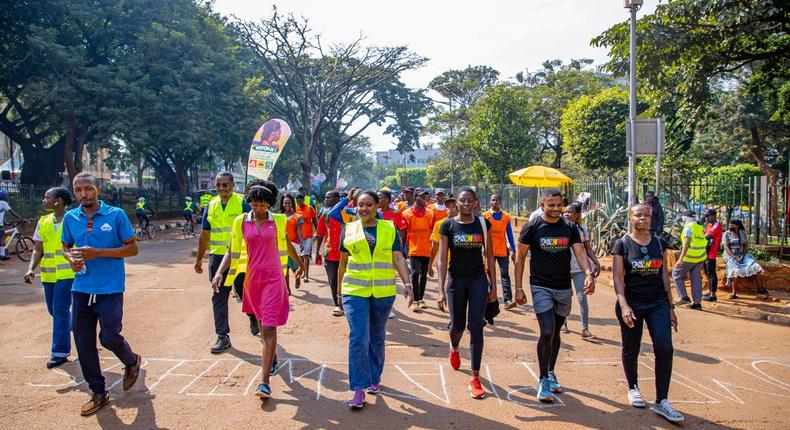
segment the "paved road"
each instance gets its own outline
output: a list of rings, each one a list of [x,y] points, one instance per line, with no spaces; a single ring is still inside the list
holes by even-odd
[[[128,279],[125,301],[124,335],[145,360],[141,380],[131,391],[123,394],[118,383],[123,369],[111,353],[101,351],[112,397],[111,405],[92,418],[80,418],[78,410],[88,395],[77,363],[70,363],[52,372],[45,369],[51,326],[40,288],[20,282],[24,266],[18,262],[0,264],[0,334],[0,428],[239,428],[265,425],[269,428],[391,428],[518,429],[551,426],[557,428],[673,428],[648,410],[635,410],[626,405],[626,388],[619,360],[619,329],[613,313],[614,293],[602,286],[591,299],[592,331],[600,337],[596,343],[581,340],[576,307],[570,325],[574,333],[564,336],[557,372],[566,390],[551,406],[534,401],[537,368],[535,348],[537,324],[529,308],[505,313],[494,328],[486,328],[483,378],[489,397],[481,402],[470,398],[464,390],[468,377],[468,337],[462,343],[463,368],[457,373],[447,365],[446,316],[433,308],[422,314],[411,313],[400,298],[396,304],[397,318],[388,324],[387,359],[383,383],[384,393],[359,412],[350,412],[343,402],[347,397],[347,325],[344,319],[331,317],[330,296],[321,268],[313,268],[317,278],[293,293],[289,324],[279,331],[281,370],[273,380],[274,398],[264,404],[251,395],[259,377],[260,341],[249,333],[238,303],[231,303],[232,350],[219,356],[208,353],[214,338],[207,276],[194,274],[190,254],[197,241],[184,239],[176,232],[166,232],[154,242],[142,242],[140,255],[127,261]],[[688,428],[790,428],[790,351],[790,328],[680,309],[680,331],[675,337],[676,357],[670,399],[686,416]],[[646,333],[640,372],[644,397],[653,400],[652,359]],[[433,305],[435,283],[430,282],[428,300]]]

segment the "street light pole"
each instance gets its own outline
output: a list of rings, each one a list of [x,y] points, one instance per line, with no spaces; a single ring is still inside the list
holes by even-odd
[[[625,7],[630,9],[630,38],[629,61],[629,87],[630,99],[629,103],[630,113],[629,112],[630,126],[629,159],[628,182],[628,197],[629,205],[635,204],[637,200],[636,195],[636,185],[637,181],[636,164],[636,142],[635,123],[637,111],[636,86],[636,60],[635,56],[636,46],[636,12],[642,6],[643,0],[625,0]]]

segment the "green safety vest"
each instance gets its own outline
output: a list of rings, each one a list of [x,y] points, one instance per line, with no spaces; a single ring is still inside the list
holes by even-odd
[[[137,210],[145,210],[145,203],[143,202],[137,202],[136,207]]]
[[[192,206],[192,202],[187,201],[185,204],[186,208],[185,206],[184,212],[193,212]]]
[[[247,272],[247,267],[248,257],[246,247],[246,243],[244,240],[242,226],[247,213],[240,215],[234,219],[232,230],[233,233],[230,252],[231,257],[230,267],[223,286],[231,287],[239,274]],[[283,214],[276,214],[270,212],[275,222],[277,234],[277,243],[279,254],[280,264],[285,275],[288,267],[287,262],[288,257],[287,250],[286,227],[287,217]]]
[[[705,236],[703,227],[695,222],[691,222],[684,226],[684,234],[686,229],[691,229],[691,235],[689,247],[682,261],[688,263],[699,263],[705,261],[707,258],[707,252],[706,250],[708,242]]]
[[[304,198],[304,201],[306,205],[311,206],[311,197],[306,195]]]
[[[229,241],[230,243],[231,229],[234,221],[236,217],[242,214],[243,207],[242,203],[243,197],[235,192],[228,201],[224,209],[223,209],[219,195],[212,198],[209,204],[207,214],[208,221],[211,226],[210,237],[210,253],[214,255],[224,255],[227,251]]]
[[[342,282],[342,294],[361,297],[368,297],[383,298],[397,295],[395,280],[396,273],[393,262],[392,245],[395,239],[396,231],[392,223],[378,221],[377,226],[377,243],[371,256],[371,254],[361,221],[354,221],[347,224],[343,244],[350,254]]]
[[[200,196],[200,206],[202,207],[206,207],[209,203],[211,201],[212,197],[210,194],[207,193]]]
[[[38,228],[38,234],[42,241],[44,254],[40,266],[42,282],[50,283],[54,283],[60,280],[73,279],[75,276],[67,259],[65,258],[61,238],[63,222],[61,222],[56,232],[55,228],[55,214],[49,214],[40,218]]]

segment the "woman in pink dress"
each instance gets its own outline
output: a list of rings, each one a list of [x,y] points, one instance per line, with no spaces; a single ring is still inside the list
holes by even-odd
[[[231,250],[233,240],[243,240],[246,247],[247,259],[247,267],[242,306],[242,312],[255,315],[259,323],[263,340],[262,361],[262,382],[258,387],[255,394],[258,398],[267,399],[271,397],[270,378],[277,370],[276,349],[276,327],[285,325],[289,312],[289,299],[283,271],[284,265],[280,256],[288,255],[299,264],[296,274],[301,274],[303,267],[297,253],[286,237],[286,216],[269,211],[275,204],[278,192],[276,185],[269,181],[257,180],[249,184],[245,197],[252,209],[249,213],[240,215],[234,223],[234,227],[241,223],[240,229],[234,228],[231,237]],[[225,257],[217,273],[220,274],[230,266],[230,251]],[[223,281],[221,276],[215,276],[213,282],[220,287]],[[238,237],[239,230],[242,236]]]

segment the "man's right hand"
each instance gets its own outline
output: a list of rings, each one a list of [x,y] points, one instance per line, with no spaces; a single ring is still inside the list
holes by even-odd
[[[194,269],[196,273],[201,274],[203,273],[202,262],[200,259],[195,262]]]
[[[24,276],[24,281],[25,283],[32,284],[32,280],[35,278],[35,273],[31,270],[32,271],[28,271]]]

